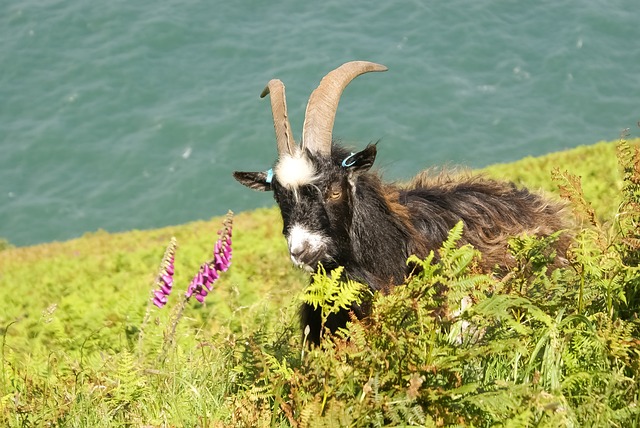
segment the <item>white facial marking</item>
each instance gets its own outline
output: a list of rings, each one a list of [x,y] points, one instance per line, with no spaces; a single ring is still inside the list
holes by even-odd
[[[313,165],[309,159],[299,151],[298,151],[292,155],[282,155],[278,161],[274,169],[275,175],[279,183],[290,190],[294,190],[302,186],[313,182],[317,177],[315,169]]]
[[[315,254],[324,249],[325,245],[325,240],[324,236],[318,233],[309,231],[306,227],[296,224],[291,227],[291,228],[287,237],[291,260],[295,265],[304,267],[312,270],[315,268],[307,265],[298,257],[303,257],[304,254]]]

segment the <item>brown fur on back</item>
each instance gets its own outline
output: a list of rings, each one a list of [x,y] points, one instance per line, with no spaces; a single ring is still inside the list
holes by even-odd
[[[398,203],[406,208],[417,232],[415,246],[416,253],[422,253],[425,247],[435,251],[446,237],[449,230],[460,220],[464,221],[463,243],[470,243],[482,253],[481,268],[485,271],[490,271],[498,267],[501,272],[513,267],[514,261],[508,251],[508,241],[510,237],[526,234],[545,237],[557,231],[569,229],[569,225],[564,204],[525,189],[519,189],[511,182],[502,182],[465,172],[428,170],[420,173],[405,186],[400,187]],[[570,233],[564,233],[556,244],[558,256],[557,264],[563,264],[565,254],[571,239]]]

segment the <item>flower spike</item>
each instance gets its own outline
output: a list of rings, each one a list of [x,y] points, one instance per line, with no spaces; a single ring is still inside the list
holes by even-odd
[[[233,223],[233,212],[229,211],[225,217],[223,224],[223,228],[218,232],[220,236],[214,245],[213,258],[201,265],[199,272],[195,275],[188,288],[185,294],[187,299],[194,295],[197,300],[202,303],[204,299],[213,289],[213,284],[218,280],[220,272],[226,272],[231,264],[232,251],[231,244],[231,239]]]
[[[167,302],[167,298],[170,294],[172,290],[175,258],[175,252],[177,248],[177,241],[175,237],[172,237],[170,242],[166,249],[160,265],[158,274],[155,281],[156,289],[153,294],[153,302],[158,308],[162,308]]]

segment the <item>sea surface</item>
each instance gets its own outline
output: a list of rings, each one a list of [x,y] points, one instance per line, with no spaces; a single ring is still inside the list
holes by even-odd
[[[618,138],[624,128],[637,137],[640,117],[640,8],[636,0],[535,1],[483,0],[420,1],[416,0],[234,1],[163,1],[5,0],[0,2],[0,236],[18,246],[73,238],[98,229],[114,231],[160,227],[274,204],[270,194],[251,191],[232,180],[232,170],[267,170],[275,160],[276,150],[269,101],[258,96],[271,77],[285,82],[292,126],[299,138],[307,99],[324,74],[346,61],[358,59],[384,63],[390,71],[360,76],[343,93],[333,135],[358,148],[379,140],[378,165],[387,179],[406,179],[424,167],[460,163],[474,168]]]

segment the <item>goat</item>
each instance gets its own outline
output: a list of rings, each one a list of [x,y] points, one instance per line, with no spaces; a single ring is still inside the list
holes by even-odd
[[[290,256],[293,263],[311,272],[315,272],[319,263],[327,270],[343,265],[346,277],[367,284],[371,290],[385,290],[404,281],[410,272],[406,260],[412,254],[425,258],[431,250],[438,249],[456,223],[462,220],[464,225],[463,243],[470,243],[482,253],[481,270],[488,272],[497,269],[504,272],[512,266],[513,260],[508,252],[507,239],[525,232],[545,236],[564,228],[563,206],[511,184],[473,176],[455,177],[444,174],[434,177],[427,172],[419,173],[406,187],[383,182],[378,173],[370,171],[376,156],[376,144],[370,144],[362,150],[354,153],[332,141],[332,131],[339,99],[345,87],[356,77],[364,73],[387,71],[386,66],[364,61],[353,61],[345,64],[327,74],[311,95],[306,108],[301,144],[294,143],[287,113],[284,84],[276,79],[270,81],[260,96],[270,95],[279,158],[271,170],[259,172],[234,172],[234,178],[244,185],[255,190],[272,191],[281,213]],[[301,310],[302,328],[309,326],[309,341],[318,344],[321,336],[320,310],[304,304]],[[365,317],[370,309],[365,303],[331,316],[325,326],[333,333],[350,319],[349,311],[359,318]]]

